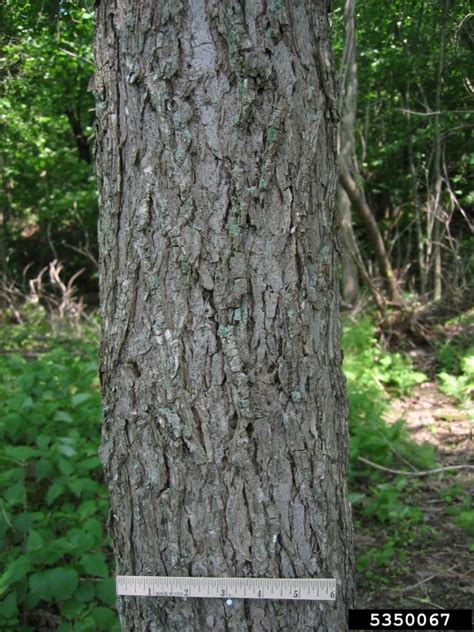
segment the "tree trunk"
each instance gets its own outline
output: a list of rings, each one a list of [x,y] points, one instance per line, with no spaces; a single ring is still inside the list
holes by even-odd
[[[350,201],[346,193],[341,184],[339,183],[337,193],[337,204],[339,216],[339,223],[342,239],[341,268],[341,288],[343,300],[346,306],[353,307],[357,302],[359,294],[359,277],[358,270],[351,246],[355,245],[356,239],[352,225],[352,213]]]
[[[341,95],[340,102],[341,120],[339,128],[339,162],[347,169],[355,169],[357,164],[355,150],[355,123],[357,107],[357,70],[355,28],[355,0],[346,0],[344,9],[345,36],[343,57],[341,67]],[[345,303],[354,306],[358,298],[359,284],[358,269],[355,261],[351,253],[356,238],[352,226],[352,213],[351,202],[341,183],[339,181],[337,195],[337,203],[343,247],[341,260],[342,280],[342,295]]]
[[[363,224],[371,244],[374,250],[376,259],[382,275],[387,285],[390,299],[393,303],[400,304],[403,302],[399,286],[393,270],[391,264],[383,239],[372,211],[367,203],[363,189],[361,189],[350,172],[341,165],[340,176],[339,175],[340,182],[345,190],[354,208],[357,212]]]
[[[433,220],[433,256],[434,264],[433,269],[434,301],[442,300],[442,262],[441,258],[442,224],[442,210],[441,206],[442,188],[441,159],[442,161],[442,143],[440,119],[441,103],[441,93],[442,89],[445,60],[445,48],[446,32],[448,23],[450,7],[450,0],[444,0],[443,5],[443,12],[442,25],[440,37],[440,47],[436,91],[435,102],[434,125],[433,198],[432,206]]]
[[[97,165],[101,210],[99,227],[102,319],[101,378],[104,404],[102,458],[110,491],[110,526],[119,574],[240,577],[337,577],[337,602],[236,601],[231,608],[220,600],[120,597],[118,607],[124,631],[347,630],[346,611],[353,599],[351,515],[346,493],[347,437],[345,389],[341,368],[335,214],[337,113],[334,76],[329,46],[326,2],[244,2],[191,0],[171,2],[119,0],[98,4],[96,33]]]

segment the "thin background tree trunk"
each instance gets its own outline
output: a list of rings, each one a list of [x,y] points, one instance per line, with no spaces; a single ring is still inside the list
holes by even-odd
[[[395,303],[402,303],[402,298],[399,286],[392,267],[390,259],[386,250],[383,238],[371,209],[367,202],[363,188],[357,182],[359,171],[355,147],[355,122],[357,110],[357,66],[356,51],[355,0],[346,0],[344,8],[345,32],[344,54],[342,64],[342,81],[343,93],[341,101],[342,120],[339,131],[340,149],[339,207],[340,211],[340,224],[346,252],[343,258],[343,282],[354,275],[354,270],[349,267],[347,254],[354,250],[353,245],[356,239],[352,226],[352,217],[351,208],[356,212],[361,220],[373,249],[381,273],[387,286],[390,300]],[[354,278],[349,283],[349,287],[354,284]],[[373,288],[375,284],[371,282],[369,287]],[[353,265],[357,262],[353,260]]]
[[[344,7],[344,15],[345,35],[343,56],[341,66],[341,95],[340,102],[341,122],[339,128],[339,161],[346,168],[354,168],[356,163],[355,156],[355,124],[357,105],[357,69],[355,31],[355,0],[346,0]],[[358,267],[354,255],[354,251],[357,247],[353,228],[352,207],[351,202],[341,183],[338,183],[337,200],[343,246],[343,250],[341,258],[342,266],[342,295],[346,304],[353,305],[357,302],[359,288]]]
[[[441,97],[445,59],[445,47],[446,33],[451,0],[444,0],[443,5],[443,10],[442,25],[440,37],[440,45],[435,102],[434,123],[434,153],[433,176],[433,198],[432,202],[433,226],[433,262],[434,300],[440,300],[442,296],[442,268],[441,245],[443,230],[443,224],[441,204],[442,186],[442,175],[441,171],[442,161],[442,144],[440,119]]]
[[[337,603],[241,601],[228,608],[223,601],[121,597],[118,606],[124,630],[194,631],[199,630],[325,630],[337,632],[346,629],[346,610],[353,602],[352,524],[346,489],[347,441],[345,386],[341,370],[335,212],[337,99],[328,36],[327,3],[299,0],[289,3],[210,1],[167,2],[122,0],[98,4],[96,33],[97,169],[100,194],[100,261],[102,321],[101,376],[104,407],[102,457],[111,497],[110,527],[119,574],[200,576],[337,577]]]

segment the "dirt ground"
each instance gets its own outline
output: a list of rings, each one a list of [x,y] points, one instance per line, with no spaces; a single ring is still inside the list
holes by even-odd
[[[387,568],[381,568],[376,577],[369,580],[363,575],[357,576],[357,608],[472,608],[474,603],[474,552],[469,550],[469,537],[466,530],[454,524],[448,509],[457,503],[464,502],[474,492],[474,469],[459,469],[419,478],[410,501],[422,509],[425,524],[433,527],[432,536],[420,538],[406,544],[407,555],[404,562],[396,561]],[[393,401],[387,415],[388,423],[404,418],[412,439],[419,443],[427,442],[435,448],[438,467],[473,464],[473,423],[468,411],[461,409],[455,400],[442,394],[434,382],[426,382],[414,388],[411,394]],[[356,534],[356,557],[380,542],[380,524],[377,529],[364,531],[364,536]]]

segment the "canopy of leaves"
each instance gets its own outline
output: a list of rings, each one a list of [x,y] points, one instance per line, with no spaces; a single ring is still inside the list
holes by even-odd
[[[84,264],[83,257],[78,258],[69,245],[94,247],[97,210],[95,186],[91,161],[94,112],[93,98],[86,89],[93,70],[92,46],[93,18],[93,3],[75,0],[42,2],[34,0],[27,2],[5,0],[0,9],[2,26],[0,68],[0,167],[1,177],[0,206],[3,217],[3,237],[6,247],[5,257],[10,276],[17,277],[24,266],[31,263],[36,271],[55,257],[66,260],[71,272]]]

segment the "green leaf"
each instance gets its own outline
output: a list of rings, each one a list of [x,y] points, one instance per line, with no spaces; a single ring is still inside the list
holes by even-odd
[[[64,486],[60,483],[54,483],[48,490],[46,497],[47,504],[50,505],[64,492]]]
[[[7,434],[12,438],[17,436],[18,429],[22,423],[22,418],[20,414],[14,413],[10,413],[3,416],[3,420]]]
[[[74,625],[74,632],[96,632],[96,625],[95,621],[92,616],[88,616],[79,622]]]
[[[34,517],[34,513],[26,512],[22,512],[13,517],[12,521],[14,529],[22,533],[26,533],[30,529],[33,522]]]
[[[79,505],[78,513],[81,519],[84,519],[95,514],[97,510],[97,502],[90,500],[86,500]]]
[[[83,528],[86,532],[90,533],[95,539],[96,544],[100,544],[103,538],[103,531],[101,522],[95,518],[90,518],[84,522]]]
[[[69,458],[76,455],[77,453],[76,449],[69,445],[62,443],[57,448],[60,453],[65,456]]]
[[[48,448],[49,444],[51,441],[51,437],[44,435],[39,435],[36,439],[36,444],[40,450],[44,450],[44,449]]]
[[[80,620],[80,616],[83,612],[85,608],[84,603],[80,601],[75,597],[73,597],[62,602],[60,606],[61,614],[64,617],[75,620]]]
[[[64,460],[66,459],[60,458],[58,463],[59,469],[64,476],[69,476],[73,473],[74,469],[74,465],[69,461]]]
[[[81,478],[79,479],[75,479],[68,481],[68,486],[74,494],[78,497],[85,491],[91,492],[95,494],[98,490],[99,486],[97,482],[89,478]]]
[[[55,413],[54,420],[56,421],[68,423],[72,423],[73,419],[71,415],[65,411],[61,410],[59,410]]]
[[[48,571],[40,571],[32,574],[29,578],[29,585],[31,593],[37,599],[36,603],[40,600],[50,601],[52,597],[52,589],[50,584],[48,580]]]
[[[17,600],[17,596],[15,592],[10,592],[4,599],[0,601],[0,620],[3,620],[3,622],[16,617],[18,613]]]
[[[89,470],[95,469],[100,467],[101,463],[99,457],[94,456],[84,460],[80,462],[80,467]]]
[[[73,395],[71,398],[71,403],[74,408],[78,406],[91,398],[91,393],[80,393]]]
[[[91,550],[95,546],[96,542],[95,538],[91,534],[79,529],[73,529],[68,532],[68,539],[71,544],[76,555],[79,555],[86,552]]]
[[[94,581],[89,581],[81,581],[79,586],[75,594],[76,599],[82,602],[92,601],[95,593],[94,588]]]
[[[30,447],[31,446],[22,445],[20,446],[6,446],[4,450],[6,456],[15,459],[19,461],[25,461],[30,458],[38,456],[38,451]]]
[[[112,610],[108,608],[100,607],[94,607],[91,612],[93,618],[96,624],[100,630],[110,631],[114,626],[114,624],[117,624],[117,614]]]
[[[474,536],[474,511],[470,510],[465,511],[461,511],[458,517],[455,521],[455,524],[465,529],[470,536]]]
[[[8,502],[10,506],[16,506],[24,503],[25,499],[25,489],[23,481],[19,481],[19,482],[12,486],[7,489],[4,494],[4,499]]]
[[[107,605],[114,606],[116,599],[116,585],[114,580],[110,578],[106,578],[101,581],[97,582],[95,588],[97,596],[101,601]]]
[[[31,567],[31,563],[27,556],[21,555],[8,566],[6,570],[0,578],[0,596],[2,596],[10,586],[27,575]]]
[[[62,601],[69,598],[76,591],[79,581],[79,577],[77,571],[70,567],[59,567],[46,571],[48,577],[47,578],[52,591],[52,594],[56,601]]]
[[[34,404],[33,399],[29,396],[28,396],[24,398],[21,408],[25,410],[33,408]]]
[[[42,481],[42,480],[51,476],[54,471],[54,468],[51,462],[45,459],[41,459],[36,462],[36,478],[38,482]]]
[[[44,541],[40,533],[35,530],[31,530],[29,533],[26,545],[26,549],[28,553],[41,549],[44,545]]]
[[[80,562],[86,573],[90,575],[104,578],[108,576],[108,569],[105,560],[104,554],[100,552],[92,554],[86,554],[81,557]]]
[[[349,493],[349,500],[352,505],[354,505],[362,503],[365,498],[366,497],[364,493],[360,493],[352,492],[354,493]]]

